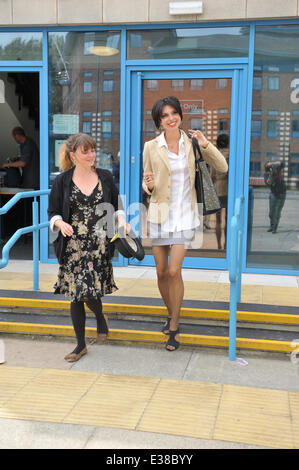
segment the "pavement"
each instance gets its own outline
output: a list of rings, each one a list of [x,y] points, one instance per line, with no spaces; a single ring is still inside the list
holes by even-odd
[[[295,355],[238,350],[237,361],[229,361],[227,350],[223,349],[185,346],[172,353],[166,351],[163,345],[140,345],[110,341],[100,346],[89,340],[87,354],[74,364],[68,363],[62,358],[73,349],[74,339],[45,336],[0,334],[4,347],[5,361],[0,367],[0,449],[112,449],[117,453],[124,449],[138,450],[173,449],[190,449],[194,454],[201,449],[290,449],[299,447],[299,361]],[[241,301],[254,304],[297,307],[299,303],[298,276],[244,274]],[[229,284],[227,271],[183,270],[186,300],[200,299],[214,302],[229,301]],[[117,268],[113,269],[119,290],[113,295],[140,298],[159,298],[154,268],[139,267]],[[32,261],[12,261],[0,273],[0,289],[33,291]],[[56,278],[57,264],[40,264],[40,291],[50,293]]]

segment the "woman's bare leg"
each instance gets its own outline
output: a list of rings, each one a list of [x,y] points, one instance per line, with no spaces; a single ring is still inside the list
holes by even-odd
[[[168,279],[169,277],[168,258],[169,246],[153,246],[153,252],[155,260],[158,286],[161,296],[168,311],[168,316],[171,317],[172,313],[170,301],[169,296],[169,283]]]
[[[186,251],[185,245],[174,245],[171,247],[169,261],[169,295],[172,314],[171,326],[171,330],[174,330],[178,328],[180,310],[183,298],[184,292],[184,285],[182,277],[181,268],[182,264]]]
[[[184,292],[184,285],[182,277],[181,269],[186,250],[185,245],[173,245],[170,250],[169,265],[169,296],[171,309],[172,313],[170,325],[170,330],[174,331],[178,329],[179,325],[179,318],[181,306],[183,300]],[[167,344],[167,349],[171,350],[176,349],[172,346]],[[174,336],[176,341],[179,341],[179,335]]]

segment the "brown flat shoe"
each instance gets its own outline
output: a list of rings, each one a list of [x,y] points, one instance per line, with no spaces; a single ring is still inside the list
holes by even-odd
[[[85,347],[81,352],[77,354],[75,353],[71,353],[67,355],[66,355],[64,359],[68,362],[74,362],[78,361],[81,357],[87,353],[87,348]]]
[[[98,333],[97,336],[96,340],[96,344],[100,344],[100,345],[105,343],[108,337],[109,333],[108,321],[108,317],[105,315],[103,315],[106,322],[107,328],[108,333]]]

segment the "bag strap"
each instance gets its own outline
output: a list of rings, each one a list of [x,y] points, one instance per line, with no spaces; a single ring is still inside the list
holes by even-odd
[[[200,147],[196,138],[194,136],[192,139],[193,153],[194,151],[195,161],[196,163],[204,161],[200,148]],[[197,152],[198,153],[200,157],[198,160],[196,157]]]
[[[192,138],[192,142],[195,161],[195,185],[197,197],[197,201],[201,203],[204,203],[204,197],[203,186],[202,175],[200,166],[199,162],[203,160],[202,157],[200,149],[197,140],[198,139]],[[201,158],[197,158],[197,152],[199,153],[200,157]]]

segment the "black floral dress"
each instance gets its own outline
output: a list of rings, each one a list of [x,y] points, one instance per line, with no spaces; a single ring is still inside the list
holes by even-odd
[[[73,234],[68,241],[65,254],[65,263],[59,267],[58,280],[54,286],[55,294],[65,294],[72,301],[83,301],[92,298],[98,299],[117,290],[113,276],[113,270],[111,260],[107,250],[107,224],[102,221],[104,214],[100,207],[100,203],[103,202],[103,193],[100,179],[98,184],[95,188],[91,195],[88,196],[81,192],[73,181],[72,183],[70,202],[71,224],[73,228]]]

